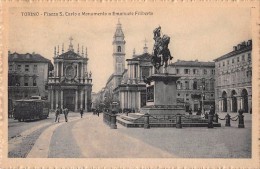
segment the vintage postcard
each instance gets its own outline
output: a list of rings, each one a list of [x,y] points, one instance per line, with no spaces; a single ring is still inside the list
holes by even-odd
[[[174,1],[103,1],[23,1],[1,2],[1,130],[1,168],[111,168],[202,168],[223,169],[240,168],[255,169],[260,167],[259,154],[259,39],[259,1],[216,1],[212,2]]]

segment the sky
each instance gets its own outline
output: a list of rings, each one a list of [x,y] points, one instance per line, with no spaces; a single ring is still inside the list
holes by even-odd
[[[9,20],[8,27],[9,33],[8,42],[8,48],[11,52],[26,53],[30,53],[35,52],[49,59],[53,62],[54,51],[54,47],[59,45],[60,53],[62,44],[63,43],[66,52],[69,45],[69,38],[73,37],[74,50],[77,51],[77,45],[83,46],[88,48],[88,71],[92,71],[93,85],[93,92],[97,92],[104,87],[108,78],[113,72],[113,48],[112,43],[118,19],[120,20],[125,37],[126,45],[126,59],[132,57],[134,47],[137,54],[142,54],[145,41],[147,39],[148,52],[151,53],[154,44],[153,35],[153,30],[160,25],[162,29],[162,34],[166,34],[171,37],[169,48],[174,58],[173,62],[177,60],[189,60],[210,61],[231,51],[234,45],[252,38],[251,31],[250,8],[193,8],[189,7],[183,8],[174,8],[170,6],[162,8],[146,8],[146,9],[135,7],[129,7],[113,9],[114,8],[93,8],[89,7],[83,8],[32,8],[28,9],[20,8],[12,8],[9,13]],[[103,12],[133,12],[137,11],[152,12],[154,15],[124,16],[100,16],[96,17],[90,16],[45,16],[41,15],[37,17],[33,16],[22,16],[21,13],[25,11],[37,12],[44,14],[43,12]]]

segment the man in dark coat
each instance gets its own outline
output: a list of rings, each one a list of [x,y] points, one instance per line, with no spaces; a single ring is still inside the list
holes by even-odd
[[[65,121],[68,122],[68,115],[69,111],[66,107],[63,112],[64,112]]]
[[[58,106],[55,112],[55,122],[58,121],[59,122],[61,110]]]
[[[83,109],[83,108],[80,108],[81,119],[83,116],[83,112],[84,114]]]

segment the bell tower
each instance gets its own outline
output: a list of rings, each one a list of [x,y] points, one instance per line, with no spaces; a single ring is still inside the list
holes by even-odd
[[[113,38],[113,53],[114,71],[114,75],[122,75],[123,72],[125,68],[125,43],[126,43],[124,39],[124,33],[123,33],[121,24],[119,20],[118,21],[116,28],[116,31]]]

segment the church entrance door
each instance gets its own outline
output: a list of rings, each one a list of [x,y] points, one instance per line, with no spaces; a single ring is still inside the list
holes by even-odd
[[[64,106],[62,107],[65,107],[69,109],[71,111],[75,111],[75,90],[64,90]]]

